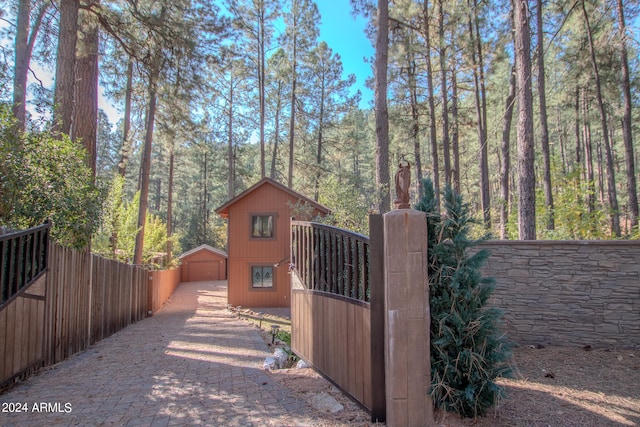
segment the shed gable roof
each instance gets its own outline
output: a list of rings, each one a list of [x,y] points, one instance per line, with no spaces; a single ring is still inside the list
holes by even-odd
[[[179,256],[179,259],[186,257],[202,250],[207,250],[218,255],[222,256],[226,258],[228,256],[226,252],[212,247],[206,244],[201,245],[186,252],[185,252]]]
[[[330,212],[328,208],[287,187],[269,178],[264,178],[243,192],[216,209],[216,211],[222,218],[228,218],[230,207],[240,200],[244,198],[266,185],[270,185],[281,191],[285,192],[294,198],[303,201],[324,214],[328,214]]]

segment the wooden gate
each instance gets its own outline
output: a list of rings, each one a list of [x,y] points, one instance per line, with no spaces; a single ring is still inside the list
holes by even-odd
[[[1,235],[0,242],[0,385],[17,377],[35,370],[42,366],[44,356],[45,284],[48,256],[49,234],[49,223],[26,231]]]
[[[385,408],[384,365],[384,334],[383,313],[380,309],[381,274],[372,274],[372,270],[381,265],[381,244],[373,248],[368,237],[326,225],[308,222],[292,221],[291,279],[292,283],[291,311],[292,321],[292,350],[371,412],[374,420],[383,421]],[[371,217],[372,230],[378,223],[377,218]]]

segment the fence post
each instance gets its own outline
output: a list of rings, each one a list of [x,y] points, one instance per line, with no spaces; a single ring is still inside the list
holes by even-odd
[[[428,394],[431,380],[430,369],[430,319],[429,292],[427,274],[427,234],[425,213],[408,209],[402,209],[388,212],[383,216],[384,228],[384,266],[385,336],[386,422],[388,426],[426,426],[433,425],[433,408],[431,398]]]
[[[385,383],[385,321],[384,286],[385,282],[384,273],[384,236],[383,215],[375,214],[369,217],[369,229],[370,242],[369,246],[370,256],[369,264],[370,288],[370,317],[371,339],[371,390],[372,394],[371,413],[373,422],[385,422],[386,418]]]
[[[154,275],[152,271],[145,270],[145,277],[147,281],[147,310],[145,316],[146,317],[152,316],[156,312],[157,307],[155,307],[156,303],[156,287],[154,279]]]

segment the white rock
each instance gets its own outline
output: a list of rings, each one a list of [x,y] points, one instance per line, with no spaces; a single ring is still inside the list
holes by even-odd
[[[273,356],[277,362],[279,368],[285,368],[289,356],[284,350],[280,348],[276,348]]]
[[[310,401],[311,405],[317,410],[322,412],[326,412],[334,414],[344,409],[343,405],[342,405],[336,400],[328,394],[323,392],[313,396]]]
[[[304,360],[300,359],[297,363],[295,367],[297,368],[295,369],[304,369],[309,367],[309,366]]]
[[[272,370],[277,369],[278,362],[277,361],[274,357],[267,357],[264,362],[263,365],[263,369],[266,370]]]

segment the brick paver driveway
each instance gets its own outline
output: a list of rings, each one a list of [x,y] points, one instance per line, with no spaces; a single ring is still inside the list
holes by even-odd
[[[180,285],[168,304],[158,313],[98,343],[87,350],[31,378],[0,396],[0,426],[98,425],[155,426],[180,425],[253,426],[315,425],[317,421],[306,401],[295,397],[294,393],[272,379],[262,368],[263,359],[269,354],[268,348],[255,329],[226,311],[226,282],[193,282]]]

